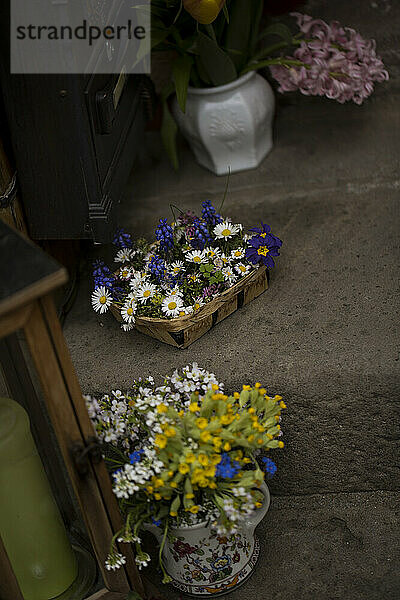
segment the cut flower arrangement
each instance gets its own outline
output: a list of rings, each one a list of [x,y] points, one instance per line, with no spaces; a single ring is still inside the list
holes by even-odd
[[[115,261],[122,266],[114,273],[102,261],[95,261],[93,274],[95,290],[92,295],[92,306],[95,311],[103,314],[111,307],[115,309],[125,331],[132,329],[137,319],[143,317],[168,320],[188,317],[200,312],[205,305],[236,284],[242,281],[260,267],[270,268],[274,266],[274,257],[278,256],[282,241],[271,233],[270,227],[265,224],[250,230],[249,234],[244,233],[242,224],[237,224],[219,214],[209,200],[202,203],[201,218],[190,212],[181,213],[173,224],[168,224],[166,219],[161,219],[155,233],[157,241],[149,245],[145,240],[138,240],[135,245],[130,235],[119,229],[113,241],[118,248]]]
[[[264,455],[258,463],[256,456],[263,450],[282,448],[281,412],[286,406],[280,396],[270,397],[261,384],[243,385],[243,389],[230,395],[224,394],[224,384],[217,381],[215,375],[193,364],[165,378],[163,385],[156,387],[152,378],[134,381],[131,391],[124,393],[117,389],[97,399],[91,396],[85,396],[89,413],[103,447],[106,462],[112,474],[114,491],[125,519],[124,527],[114,535],[106,565],[108,569],[116,569],[125,563],[125,557],[118,551],[117,543],[134,543],[136,548],[136,562],[140,569],[151,559],[141,546],[140,531],[151,523],[163,532],[159,556],[165,583],[171,581],[163,566],[162,553],[170,531],[179,526],[189,526],[207,521],[219,536],[232,536],[253,512],[262,506],[263,498],[260,488],[266,477],[271,477],[276,472],[276,464]]]

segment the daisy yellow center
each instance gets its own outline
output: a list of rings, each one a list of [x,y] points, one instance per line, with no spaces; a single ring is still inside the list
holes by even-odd
[[[127,313],[130,317],[133,313],[133,311],[132,307],[130,307],[127,309]]]
[[[100,297],[99,300],[100,304],[102,304],[102,305],[106,303],[107,301],[107,299],[105,295],[104,295]]]
[[[197,310],[200,308],[200,304],[199,303],[195,303],[194,307],[196,311]]]
[[[125,277],[128,275],[128,271],[127,270],[123,270],[125,271],[122,271],[122,276]]]
[[[238,268],[243,272],[246,270],[246,267],[242,265]]]
[[[180,311],[179,314],[179,316],[184,316],[185,314],[185,312],[184,311]]]
[[[235,254],[235,256],[239,257],[240,255],[241,257],[241,252],[240,251],[236,251]]]
[[[202,261],[201,260],[199,256],[195,256],[193,259],[193,261],[198,263],[198,262]]]
[[[261,237],[265,238],[266,237],[266,233],[264,232],[265,233],[261,233],[260,236]]]
[[[169,301],[168,308],[170,310],[174,310],[177,306],[176,302],[172,301],[170,303]]]
[[[269,249],[265,246],[260,246],[257,251],[258,254],[261,255],[266,256],[269,251]]]
[[[231,235],[231,230],[227,228],[225,228],[225,229],[221,231],[221,233],[222,235],[227,237],[227,236]]]
[[[148,297],[149,297],[151,293],[150,290],[145,290],[143,294],[143,296],[147,298]]]

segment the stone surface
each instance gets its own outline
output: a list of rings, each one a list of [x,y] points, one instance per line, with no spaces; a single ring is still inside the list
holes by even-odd
[[[265,217],[284,242],[276,270],[272,272],[270,288],[263,295],[229,317],[184,351],[168,346],[135,331],[123,334],[110,314],[100,317],[91,311],[89,300],[89,277],[85,276],[75,308],[67,321],[65,331],[84,391],[91,392],[129,385],[131,378],[150,374],[159,376],[192,361],[213,370],[232,392],[243,383],[259,380],[271,390],[284,396],[289,406],[284,422],[287,449],[277,461],[282,463],[279,474],[271,484],[273,493],[296,494],[344,490],[396,489],[399,482],[395,459],[398,441],[399,419],[393,404],[399,390],[396,319],[398,268],[398,246],[397,235],[398,205],[395,191],[384,186],[364,193],[324,193],[274,202],[257,200],[259,191],[247,190],[245,197],[238,192],[231,195],[236,217],[249,226]]]
[[[193,361],[214,371],[231,392],[245,382],[261,381],[270,391],[282,394],[289,407],[282,423],[287,448],[274,454],[279,466],[278,476],[269,483],[275,501],[259,533],[264,547],[258,569],[250,581],[226,598],[265,600],[277,599],[390,600],[400,596],[396,492],[400,482],[398,466],[399,406],[398,282],[399,278],[399,81],[400,67],[399,38],[400,4],[393,1],[378,0],[353,3],[343,0],[333,3],[311,0],[303,11],[352,26],[375,39],[392,77],[361,107],[292,94],[278,97],[274,150],[257,170],[232,175],[224,211],[248,227],[263,219],[285,241],[267,292],[223,322],[183,352],[133,331],[125,335],[111,316],[97,317],[90,308],[90,278],[87,264],[83,270],[78,298],[65,324],[65,333],[84,392],[103,392],[113,387],[126,388],[133,378],[151,373],[156,377]],[[149,134],[121,205],[121,223],[137,235],[151,236],[159,217],[168,215],[170,204],[195,210],[206,197],[218,204],[227,183],[198,166],[185,145],[181,144],[181,170],[175,174],[168,164],[156,134]],[[87,258],[104,255],[106,248],[95,248]]]
[[[228,600],[276,600],[280,599],[299,600],[321,599],[326,600],[394,600],[398,598],[400,587],[400,578],[397,567],[400,557],[396,529],[399,516],[399,500],[396,494],[384,492],[317,495],[273,498],[270,510],[257,530],[261,545],[260,559],[253,575],[239,589],[224,596]],[[160,589],[160,599],[178,600],[189,598],[163,585]],[[157,575],[153,563],[151,570],[153,582]]]

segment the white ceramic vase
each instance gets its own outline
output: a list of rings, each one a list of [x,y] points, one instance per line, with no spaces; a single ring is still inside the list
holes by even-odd
[[[259,543],[254,534],[256,527],[265,515],[268,510],[270,502],[270,493],[264,482],[260,488],[264,495],[263,506],[252,514],[242,525],[238,532],[230,536],[223,536],[213,532],[208,522],[203,522],[191,527],[184,527],[170,530],[163,552],[163,558],[164,566],[168,574],[172,579],[172,585],[184,593],[195,596],[203,597],[226,594],[245,581],[253,571],[259,555]],[[154,534],[160,544],[162,537],[162,530],[152,525],[145,527]]]
[[[191,147],[199,164],[219,175],[241,171],[257,167],[272,148],[272,124],[275,102],[272,88],[264,78],[254,72],[251,72],[226,85],[209,88],[193,88],[189,86],[185,113],[182,112],[175,97],[172,104],[172,111],[179,128]]]

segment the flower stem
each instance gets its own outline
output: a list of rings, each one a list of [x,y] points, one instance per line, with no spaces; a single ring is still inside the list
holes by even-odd
[[[166,523],[162,540],[160,545],[159,554],[159,564],[162,571],[164,577],[167,579],[168,575],[164,567],[163,562],[162,555],[166,540],[168,529],[168,521],[167,519]]]

